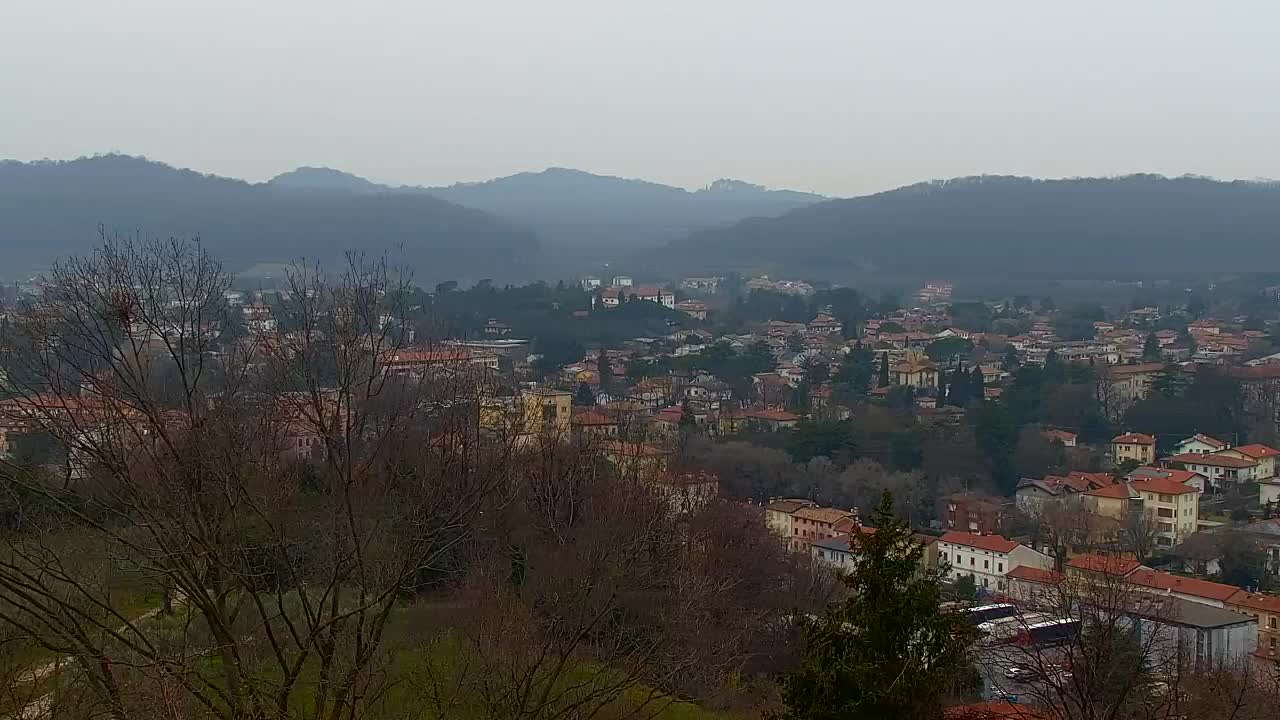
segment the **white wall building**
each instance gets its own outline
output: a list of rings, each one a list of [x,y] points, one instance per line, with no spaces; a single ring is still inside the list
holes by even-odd
[[[977,586],[993,592],[1006,592],[1008,588],[1007,574],[1016,567],[1028,566],[1050,571],[1053,566],[1053,558],[1024,545],[997,535],[980,535],[952,530],[938,540],[939,564],[948,568],[945,577],[952,579],[965,575],[973,575]]]

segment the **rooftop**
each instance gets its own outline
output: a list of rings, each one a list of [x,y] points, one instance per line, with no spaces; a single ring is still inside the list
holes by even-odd
[[[1238,587],[1213,582],[1196,578],[1184,577],[1149,569],[1144,567],[1135,571],[1128,579],[1132,584],[1152,589],[1204,598],[1219,601],[1225,601],[1239,591]]]
[[[941,542],[970,547],[1001,553],[1007,553],[1018,547],[1019,543],[997,535],[980,535],[958,531],[949,531],[938,540]]]
[[[1229,456],[1216,454],[1183,453],[1165,458],[1165,462],[1175,462],[1219,467],[1236,468],[1247,468],[1257,466],[1257,461]]]
[[[1081,554],[1070,559],[1066,564],[1070,568],[1087,571],[1122,576],[1126,576],[1138,569],[1140,565],[1132,555],[1126,555]]]
[[[1149,444],[1153,445],[1156,441],[1154,437],[1150,435],[1139,433],[1127,433],[1115,437],[1112,441],[1113,444]]]

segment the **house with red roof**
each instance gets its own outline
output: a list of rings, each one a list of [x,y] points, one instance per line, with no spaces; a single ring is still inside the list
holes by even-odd
[[[1058,605],[1061,599],[1060,586],[1064,579],[1063,573],[1031,566],[1017,566],[1005,576],[1009,586],[1007,594],[1013,602],[1030,607],[1053,607]]]
[[[1046,476],[1042,479],[1023,478],[1018,483],[1015,492],[1015,505],[1021,511],[1033,514],[1039,513],[1048,504],[1079,496],[1086,492],[1115,484],[1115,479],[1107,473],[1085,473],[1073,471],[1066,476]]]
[[[1257,466],[1253,476],[1253,481],[1260,481],[1269,480],[1276,477],[1277,456],[1280,456],[1280,451],[1267,445],[1256,443],[1225,449],[1214,454],[1217,456],[1224,457],[1235,457],[1256,462]]]
[[[1007,574],[1018,567],[1028,566],[1044,570],[1053,569],[1053,559],[1047,555],[1015,541],[996,535],[983,535],[953,530],[946,533],[937,541],[939,564],[947,568],[944,576],[950,580],[965,575],[972,575],[977,586],[994,593],[1005,593],[1009,589]]]
[[[1046,720],[1050,715],[1038,711],[1030,706],[1002,700],[992,700],[944,708],[943,714],[944,720]]]
[[[1042,432],[1042,436],[1051,442],[1057,441],[1062,442],[1065,447],[1076,447],[1078,438],[1077,434],[1069,431],[1054,429],[1047,429]]]
[[[1259,462],[1240,453],[1234,448],[1208,454],[1188,453],[1173,455],[1163,459],[1162,464],[1171,467],[1189,470],[1200,473],[1208,478],[1210,487],[1215,490],[1221,490],[1228,486],[1256,482],[1259,471]]]
[[[1197,433],[1191,437],[1183,440],[1176,445],[1176,454],[1186,454],[1190,453],[1201,454],[1214,453],[1226,449],[1231,446],[1225,442],[1209,436]]]
[[[1170,477],[1151,476],[1129,481],[1129,488],[1138,495],[1143,511],[1154,525],[1156,546],[1163,548],[1171,548],[1185,538],[1196,532],[1199,520],[1199,489]]]
[[[1225,608],[1254,617],[1258,622],[1258,639],[1256,656],[1280,662],[1280,595],[1265,593],[1253,593],[1243,590],[1239,590],[1223,602]]]
[[[1113,461],[1117,464],[1132,460],[1144,465],[1154,463],[1156,439],[1150,435],[1139,433],[1126,433],[1111,439],[1111,450]]]
[[[1209,482],[1207,477],[1201,473],[1190,470],[1171,468],[1162,468],[1147,466],[1143,466],[1132,470],[1126,478],[1130,480],[1139,480],[1156,477],[1167,478],[1186,485],[1194,487],[1204,493],[1209,487]]]
[[[1119,578],[1127,578],[1142,567],[1131,554],[1103,554],[1088,553],[1077,555],[1068,560],[1065,567],[1067,576],[1075,578],[1091,578],[1104,575]]]
[[[1195,603],[1220,607],[1225,607],[1226,602],[1240,591],[1238,587],[1196,578],[1181,576],[1155,570],[1145,567],[1139,567],[1125,578],[1131,587],[1145,592],[1172,596]]]

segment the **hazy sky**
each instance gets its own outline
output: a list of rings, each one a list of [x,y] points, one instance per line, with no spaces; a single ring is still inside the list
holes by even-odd
[[[697,187],[722,176],[834,194],[860,194],[923,179],[971,174],[1098,175],[1141,171],[1245,178],[1280,175],[1280,5],[1277,0],[664,0],[240,1],[132,0],[1,0],[0,5],[0,156],[28,160],[118,151],[256,181],[302,164],[333,166],[384,181],[436,185],[558,165]]]

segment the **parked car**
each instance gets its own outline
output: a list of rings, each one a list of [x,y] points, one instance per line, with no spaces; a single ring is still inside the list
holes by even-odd
[[[1016,665],[1013,665],[1006,669],[1004,675],[1006,679],[1017,682],[1026,682],[1033,678],[1036,674],[1031,669]]]

